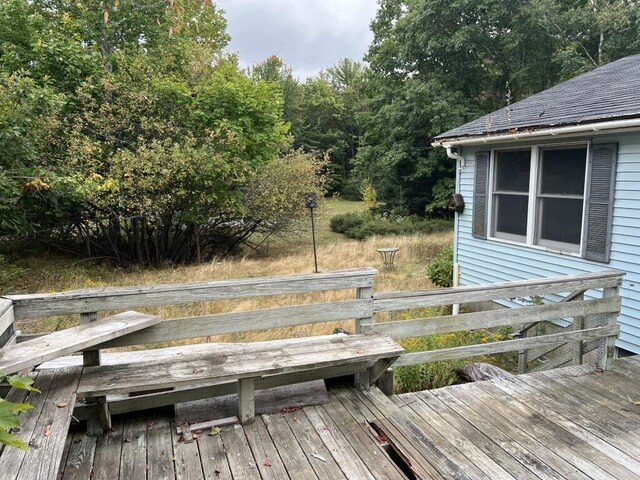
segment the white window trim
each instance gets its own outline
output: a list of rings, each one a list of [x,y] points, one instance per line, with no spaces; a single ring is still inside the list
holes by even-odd
[[[496,242],[577,257],[581,257],[583,252],[586,221],[585,222],[586,209],[587,187],[590,176],[589,165],[589,158],[591,146],[591,141],[579,141],[577,142],[547,143],[528,146],[531,154],[526,238],[524,242],[512,235],[510,239],[508,234],[495,235],[494,215],[495,171],[496,152],[504,151],[527,150],[527,146],[517,147],[507,147],[495,148],[491,150],[489,170],[488,212],[487,233],[487,239]],[[540,150],[544,148],[572,147],[573,146],[586,147],[585,170],[585,181],[583,189],[583,202],[581,234],[579,246],[557,242],[546,241],[545,244],[536,243],[539,209],[537,205],[538,198]]]

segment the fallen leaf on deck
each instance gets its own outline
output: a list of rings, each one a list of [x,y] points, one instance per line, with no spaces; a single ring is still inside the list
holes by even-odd
[[[271,467],[272,466],[271,462],[267,459],[265,459],[265,462],[264,460],[263,465],[267,467]]]
[[[51,434],[52,426],[51,424],[47,424],[45,428],[43,434],[44,437],[48,437]]]
[[[63,408],[67,406],[68,406],[68,402],[61,402],[57,404],[58,409],[59,408]]]
[[[640,406],[640,400],[636,401],[632,401],[632,403],[636,406]]]
[[[211,436],[219,435],[221,431],[221,428],[219,427],[213,427],[209,433],[208,435]]]
[[[129,437],[125,437],[123,440],[123,443],[129,443],[133,440]]]
[[[220,471],[216,469],[214,472],[216,476],[219,476],[221,472]]]
[[[177,457],[177,455],[173,455],[172,460],[172,461],[176,461]]]

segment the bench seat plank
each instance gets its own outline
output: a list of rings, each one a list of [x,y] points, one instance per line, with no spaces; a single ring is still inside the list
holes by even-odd
[[[0,370],[7,374],[14,373],[37,365],[55,358],[86,349],[107,341],[145,328],[160,323],[160,317],[129,311],[93,322],[80,325],[23,342],[0,351]]]
[[[57,477],[71,420],[72,413],[76,398],[76,392],[82,369],[81,367],[72,367],[67,369],[51,370],[36,373],[34,386],[40,389],[42,393],[30,392],[25,400],[33,405],[33,409],[23,413],[20,417],[21,427],[17,435],[22,440],[30,445],[30,449],[25,451],[14,448],[5,448],[0,456],[0,476],[7,480],[53,479]],[[16,395],[21,397],[22,391],[14,389],[10,393],[8,399]]]
[[[197,355],[180,359],[172,354],[172,361],[167,363],[155,361],[121,365],[110,365],[85,368],[80,383],[78,392],[88,396],[94,396],[154,389],[190,387],[221,384],[241,379],[286,374],[343,365],[368,363],[369,367],[382,358],[397,358],[404,350],[389,337],[376,334],[368,335],[340,336],[332,335],[290,340],[281,340],[248,344],[236,353],[228,352],[221,354],[216,350],[216,344],[209,344],[210,352],[200,350]]]

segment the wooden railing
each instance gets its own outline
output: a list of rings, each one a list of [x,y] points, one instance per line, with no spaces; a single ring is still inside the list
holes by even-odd
[[[281,276],[187,284],[91,289],[52,294],[12,295],[0,298],[0,339],[16,341],[15,322],[38,317],[57,315],[80,314],[82,323],[97,319],[101,311],[149,307],[330,290],[356,289],[355,299],[266,309],[167,319],[159,324],[101,345],[100,348],[129,346],[340,320],[356,319],[356,332],[376,331],[397,338],[408,338],[470,330],[510,326],[516,328],[523,325],[569,317],[577,319],[571,331],[527,338],[406,354],[395,364],[399,366],[556,346],[570,342],[576,346],[576,361],[581,361],[581,344],[588,340],[604,339],[599,365],[604,369],[610,368],[613,357],[615,340],[619,330],[616,320],[621,304],[618,289],[624,273],[613,271],[506,283],[433,290],[372,293],[376,269],[366,268],[316,274]],[[572,301],[529,306],[516,308],[396,321],[382,321],[380,313],[447,305],[501,300],[569,292],[587,292],[587,298],[576,298]],[[595,315],[604,316],[604,324],[593,328],[582,328],[582,319]],[[99,355],[94,352],[85,352],[85,366],[99,363]]]
[[[572,331],[533,337],[405,354],[394,365],[402,366],[510,352],[558,346],[570,342],[581,346],[576,348],[576,362],[582,362],[582,341],[603,339],[603,347],[599,360],[600,368],[609,369],[614,355],[614,343],[619,331],[616,319],[621,306],[618,289],[622,281],[623,273],[618,271],[605,271],[596,273],[495,284],[423,291],[383,292],[374,295],[374,322],[362,325],[363,331],[373,331],[389,335],[394,338],[409,338],[471,330],[500,327],[513,327],[570,317],[576,319]],[[398,311],[454,304],[469,304],[485,301],[495,301],[568,292],[588,292],[591,296],[586,299],[573,298],[573,301],[526,306],[506,309],[396,321],[377,322],[377,313]],[[583,328],[582,319],[595,315],[604,316],[603,325],[593,328]]]

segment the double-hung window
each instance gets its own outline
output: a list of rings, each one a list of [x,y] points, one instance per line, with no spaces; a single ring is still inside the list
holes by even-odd
[[[491,196],[491,235],[496,238],[509,240],[527,244],[539,245],[564,251],[579,252],[581,243],[587,158],[587,145],[563,147],[536,147],[514,150],[497,150],[493,152],[493,168]]]
[[[472,234],[476,238],[501,240],[580,255],[587,259],[603,262],[609,262],[612,229],[615,177],[617,158],[617,143],[589,144],[585,141],[581,143],[498,149],[476,152],[473,204]]]

